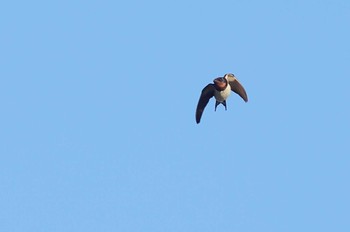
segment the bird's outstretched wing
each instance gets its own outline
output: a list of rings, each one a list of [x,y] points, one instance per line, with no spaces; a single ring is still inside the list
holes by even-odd
[[[202,115],[204,110],[210,99],[211,98],[215,95],[214,94],[215,89],[214,84],[208,84],[202,91],[197,105],[196,114],[196,120],[197,124],[200,122],[201,118]]]
[[[237,94],[246,102],[248,101],[248,97],[246,92],[244,88],[237,79],[236,77],[232,76],[228,76],[228,80],[232,91],[233,91]]]

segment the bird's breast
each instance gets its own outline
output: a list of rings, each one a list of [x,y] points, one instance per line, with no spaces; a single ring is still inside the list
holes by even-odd
[[[218,102],[222,102],[226,100],[229,96],[231,92],[231,89],[229,83],[226,88],[222,91],[219,91],[215,90],[215,95],[214,93],[215,98]]]

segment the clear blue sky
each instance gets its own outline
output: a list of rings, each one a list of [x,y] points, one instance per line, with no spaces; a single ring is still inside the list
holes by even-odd
[[[62,1],[7,1],[0,4],[0,77],[1,120],[0,137],[0,230],[11,232],[91,232],[136,232],[140,231],[165,232],[194,231],[208,232],[315,231],[350,232],[350,109],[350,0],[304,1],[106,1]],[[214,101],[209,102],[200,124],[195,123],[195,108],[202,88],[215,78],[229,72],[234,73],[245,87],[250,100],[246,104],[235,93],[229,98],[227,111],[221,106],[214,113]]]

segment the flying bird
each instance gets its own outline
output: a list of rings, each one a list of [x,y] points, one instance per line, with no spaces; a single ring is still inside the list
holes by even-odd
[[[224,105],[226,111],[227,109],[226,99],[230,96],[231,90],[237,94],[246,102],[248,101],[248,97],[244,88],[233,74],[229,73],[224,75],[224,77],[219,77],[214,79],[213,82],[204,87],[202,91],[197,105],[196,112],[196,120],[197,124],[200,123],[201,118],[204,110],[210,99],[214,96],[216,100],[215,105],[215,112],[218,105],[220,104]]]

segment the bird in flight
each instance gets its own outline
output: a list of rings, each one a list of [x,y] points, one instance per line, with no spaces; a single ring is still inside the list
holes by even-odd
[[[215,105],[215,112],[218,105],[220,104],[224,105],[226,111],[227,109],[226,100],[229,96],[232,90],[237,94],[246,102],[248,101],[248,97],[244,88],[233,74],[229,73],[224,75],[224,77],[219,77],[214,79],[213,82],[204,87],[202,91],[197,105],[196,112],[196,120],[197,124],[200,123],[201,118],[204,110],[210,99],[214,96],[216,100]]]

